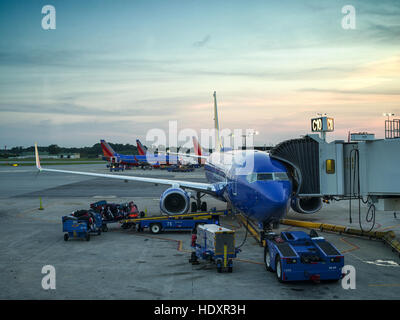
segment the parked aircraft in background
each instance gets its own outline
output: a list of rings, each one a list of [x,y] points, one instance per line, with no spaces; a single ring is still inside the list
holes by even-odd
[[[178,156],[179,163],[185,165],[194,165],[197,163],[197,159],[195,160],[189,156],[190,157],[187,156],[183,153],[175,153],[167,151],[168,152],[163,151],[159,151],[160,154],[164,154],[168,156]],[[136,140],[139,155],[146,155],[148,150],[148,148],[141,143],[139,139]],[[199,164],[201,164],[200,162],[199,160]]]
[[[201,157],[204,156],[209,156],[209,152],[203,152],[203,149],[198,141],[197,137],[193,137],[193,143],[194,147],[195,155],[200,156],[198,159],[198,162],[200,165],[204,165],[205,163],[205,158]]]
[[[171,156],[147,154],[143,155],[126,155],[115,152],[111,146],[104,140],[100,140],[100,141],[104,156],[103,159],[108,161],[112,164],[115,164],[129,166],[139,166],[143,167],[145,166],[160,167],[161,164],[168,165],[172,164],[176,164],[178,160],[178,156]]]

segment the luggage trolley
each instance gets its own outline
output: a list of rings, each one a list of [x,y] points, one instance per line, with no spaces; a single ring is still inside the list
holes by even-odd
[[[71,216],[63,216],[62,219],[64,236],[64,240],[67,241],[71,238],[80,238],[84,239],[89,242],[90,238],[90,234],[95,234],[100,235],[102,226],[103,225],[101,215],[97,213],[93,213],[93,217],[94,219],[93,223],[89,226],[89,220]]]

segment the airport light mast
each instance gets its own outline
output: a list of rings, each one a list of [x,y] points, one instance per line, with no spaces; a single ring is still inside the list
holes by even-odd
[[[247,146],[246,141],[247,143],[247,137],[254,136],[254,135],[258,135],[259,133],[259,132],[253,129],[251,130],[253,131],[243,135],[238,135],[243,139],[244,137],[244,150],[247,150]],[[234,133],[229,134],[230,137],[234,137],[235,136]]]

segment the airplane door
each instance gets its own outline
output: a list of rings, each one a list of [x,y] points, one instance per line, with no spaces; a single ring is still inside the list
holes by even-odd
[[[237,181],[236,176],[232,181],[232,194],[235,196],[237,196],[238,191],[237,188]]]
[[[235,196],[237,195],[237,176],[233,173],[235,173],[235,169],[233,167],[229,170],[228,179],[226,180],[230,180],[231,188],[232,195]]]

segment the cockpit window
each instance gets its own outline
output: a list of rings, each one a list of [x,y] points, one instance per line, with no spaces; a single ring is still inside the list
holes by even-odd
[[[289,180],[289,178],[286,172],[275,172],[274,175],[275,176],[274,180]]]
[[[265,172],[263,173],[252,173],[248,175],[247,175],[246,179],[251,183],[257,181],[285,181],[289,180],[289,178],[286,172]]]
[[[253,183],[253,182],[257,181],[257,174],[255,173],[251,173],[247,175],[246,178],[249,183]]]
[[[261,181],[274,180],[273,175],[272,173],[257,173],[257,181]]]

